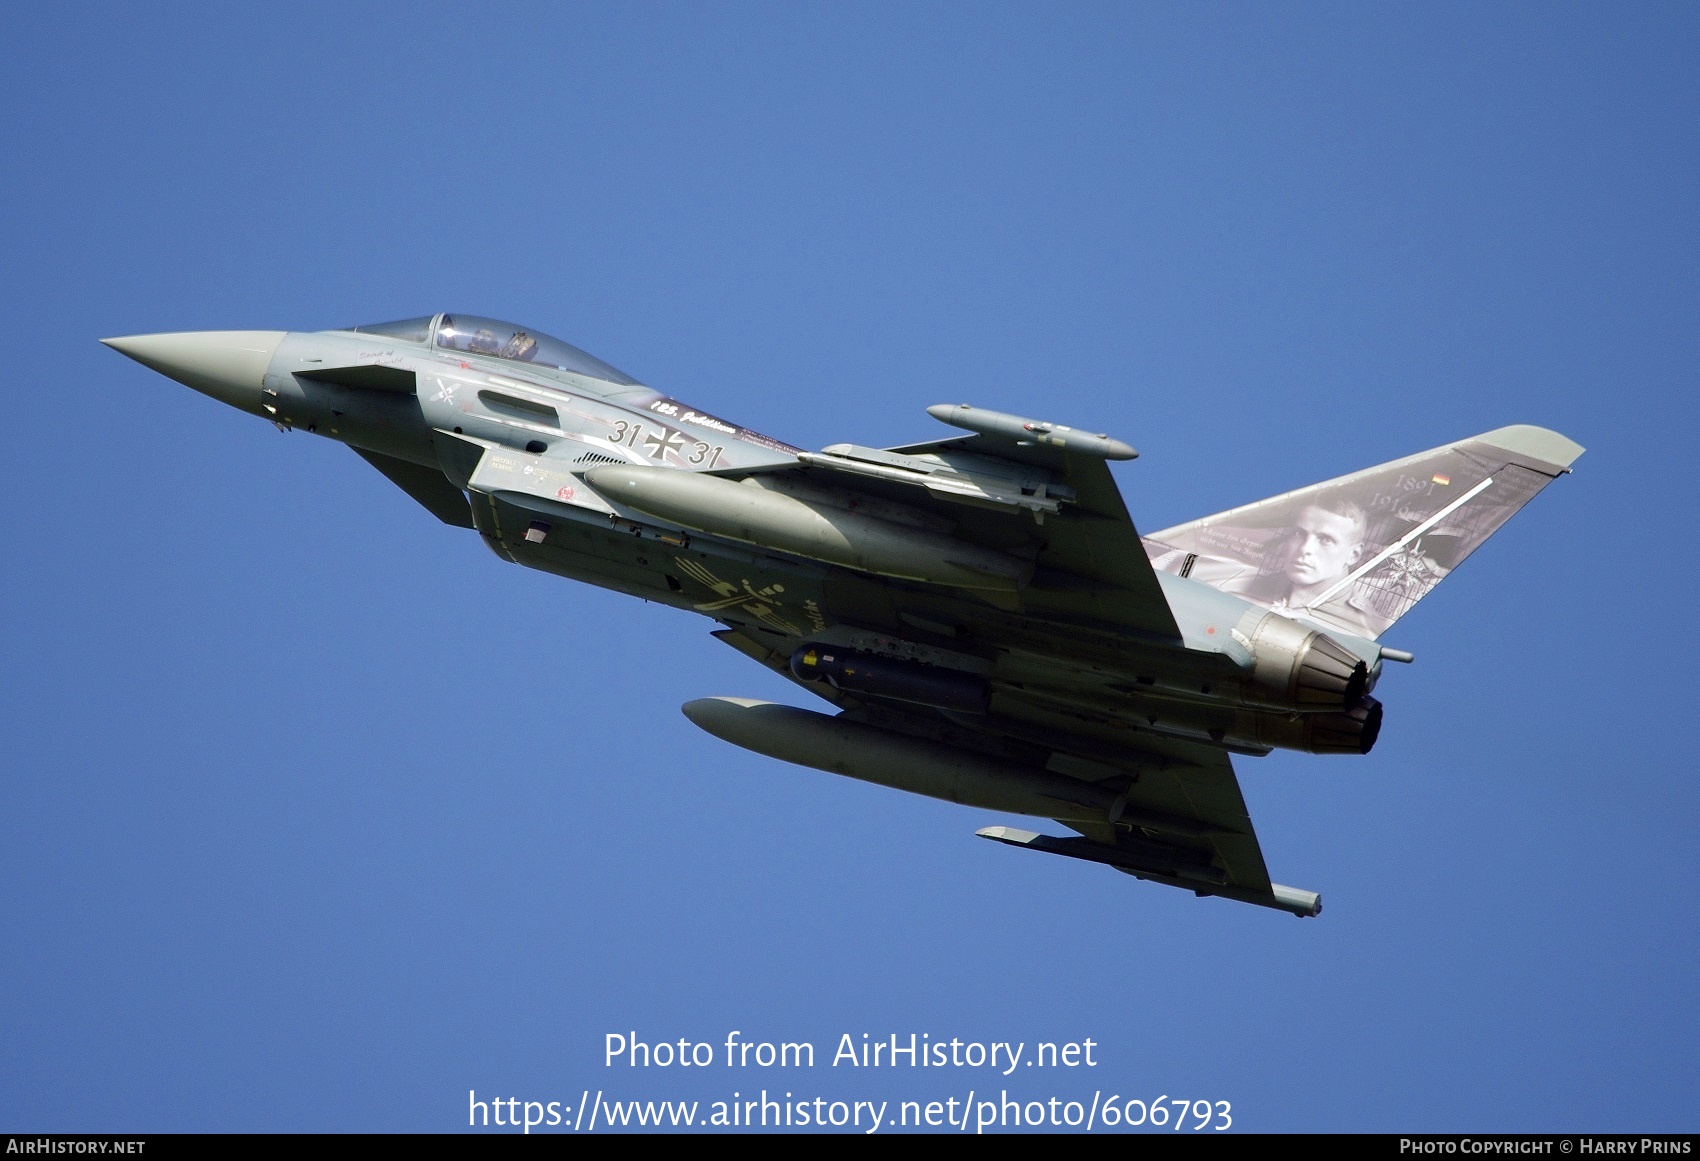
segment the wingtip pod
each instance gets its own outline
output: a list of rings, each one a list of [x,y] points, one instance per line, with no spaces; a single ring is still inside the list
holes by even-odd
[[[1130,460],[1138,457],[1138,452],[1128,444],[1102,434],[1096,434],[1045,421],[1040,421],[963,404],[937,404],[927,408],[928,414],[941,422],[985,435],[1006,437],[1019,443],[1050,446],[1069,452],[1112,460]]]
[[[1010,845],[1026,846],[1041,836],[1036,832],[1001,825],[982,828],[975,832],[976,836],[989,839]]]
[[[1284,910],[1288,910],[1300,918],[1319,916],[1322,910],[1322,902],[1320,894],[1272,883],[1271,888],[1274,897]]]

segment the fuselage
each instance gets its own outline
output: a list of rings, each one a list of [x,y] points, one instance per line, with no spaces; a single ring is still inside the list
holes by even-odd
[[[511,324],[459,314],[330,332],[203,332],[109,340],[109,344],[163,373],[280,427],[341,441],[365,453],[439,472],[469,499],[471,522],[491,549],[507,560],[710,617],[724,625],[729,644],[777,669],[806,642],[873,651],[973,675],[990,690],[990,713],[1000,713],[999,690],[1019,691],[1030,734],[1042,741],[1046,722],[1032,720],[1035,703],[1111,747],[1131,729],[1256,754],[1274,747],[1358,753],[1368,745],[1328,746],[1312,735],[1319,719],[1281,701],[1297,677],[1310,626],[1297,625],[1245,600],[1180,576],[1157,574],[1180,635],[1168,642],[1120,633],[1078,615],[1079,589],[1031,572],[977,589],[967,572],[941,585],[897,567],[872,575],[831,556],[778,548],[761,533],[689,518],[664,519],[586,481],[598,468],[660,469],[734,477],[799,465],[799,449],[672,398],[555,339]],[[798,500],[826,521],[892,529],[897,561],[951,539],[950,521],[836,487]],[[1325,644],[1361,669],[1358,694],[1372,687],[1380,666],[1378,645],[1333,631]],[[1037,520],[1026,540],[999,549],[1013,561],[1038,554],[1045,528]],[[1270,676],[1269,655],[1292,670]],[[998,566],[968,560],[988,577]]]

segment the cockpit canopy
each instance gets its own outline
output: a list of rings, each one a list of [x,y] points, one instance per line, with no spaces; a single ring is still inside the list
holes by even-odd
[[[435,315],[426,317],[373,324],[367,324],[342,329],[357,333],[371,334],[413,342],[429,342],[431,328]]]
[[[624,385],[638,385],[636,380],[570,344],[535,331],[497,320],[473,316],[444,314],[440,319],[436,333],[438,347],[556,368]]]
[[[435,321],[435,343],[440,348],[558,369],[626,386],[639,386],[638,381],[572,345],[539,332],[501,321],[477,316],[444,314],[439,316],[363,325],[347,329],[357,333],[378,335],[410,342],[429,342]]]

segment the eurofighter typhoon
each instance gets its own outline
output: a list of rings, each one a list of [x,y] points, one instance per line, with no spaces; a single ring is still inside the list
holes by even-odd
[[[1514,425],[1141,537],[1106,464],[1137,453],[1105,435],[961,404],[936,404],[928,414],[963,433],[889,449],[840,444],[806,452],[664,395],[563,341],[495,319],[445,314],[329,332],[227,331],[139,335],[103,341],[141,364],[277,426],[342,441],[441,521],[473,530],[502,559],[711,617],[716,638],[832,705],[833,715],[739,697],[691,700],[683,713],[714,737],[774,758],[991,811],[1054,820],[1073,833],[1065,837],[996,825],[977,833],[1004,844],[1103,864],[1140,879],[1311,917],[1321,912],[1320,895],[1272,882],[1229,758],[1278,748],[1333,755],[1368,754],[1382,726],[1383,706],[1372,694],[1386,662],[1412,659],[1378,639],[1548,482],[1567,471],[1584,449],[1549,429]]]

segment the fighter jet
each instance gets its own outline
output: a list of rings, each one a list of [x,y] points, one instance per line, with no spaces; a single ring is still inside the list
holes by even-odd
[[[1230,759],[1282,749],[1329,755],[1367,755],[1382,728],[1383,706],[1372,694],[1387,662],[1413,659],[1379,638],[1584,449],[1543,427],[1514,425],[1141,537],[1107,465],[1137,453],[1109,435],[958,403],[926,409],[957,433],[907,446],[797,448],[677,400],[562,341],[494,318],[446,314],[325,332],[225,331],[138,335],[102,341],[145,366],[279,427],[341,441],[441,521],[474,530],[501,559],[710,617],[717,639],[831,705],[832,715],[737,696],[694,699],[682,711],[710,735],[767,756],[981,809],[1056,821],[1069,835],[990,825],[977,834],[1002,843],[1105,865],[1142,880],[1311,917],[1321,912],[1318,893],[1272,883]]]

